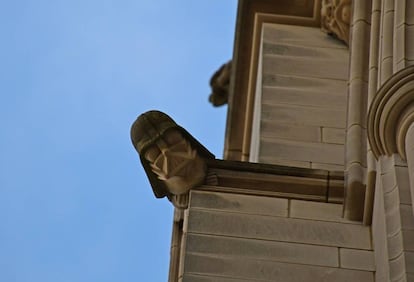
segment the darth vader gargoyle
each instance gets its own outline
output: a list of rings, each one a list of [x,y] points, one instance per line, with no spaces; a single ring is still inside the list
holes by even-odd
[[[156,197],[161,198],[167,196],[170,201],[178,208],[186,208],[188,204],[188,198],[189,190],[204,183],[207,169],[206,160],[215,158],[213,154],[211,153],[183,128],[174,122],[174,120],[164,113],[159,111],[149,111],[140,115],[131,127],[131,136],[132,142],[139,155],[142,164]]]

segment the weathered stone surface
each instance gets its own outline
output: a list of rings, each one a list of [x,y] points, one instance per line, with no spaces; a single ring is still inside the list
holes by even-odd
[[[407,273],[413,274],[414,277],[414,250],[413,252],[409,251],[411,252],[405,252],[404,255],[405,253],[406,269]]]
[[[288,200],[284,199],[268,197],[262,197],[247,195],[242,195],[226,193],[203,192],[197,191],[192,191],[191,194],[190,206],[191,208],[227,211],[227,212],[244,213],[260,215],[277,216],[287,217],[288,213]]]
[[[287,77],[274,75],[267,78],[271,78],[275,79],[268,82],[277,83],[278,86],[264,86],[262,89],[262,102],[265,104],[286,104],[308,106],[338,109],[342,110],[346,101],[346,82],[344,81],[329,80],[327,79],[323,80],[309,81],[302,77]],[[329,92],[336,90],[336,92]]]
[[[256,260],[257,259],[236,258],[203,256],[194,254],[189,254],[185,260],[185,273],[188,274],[214,275],[219,277],[232,278],[246,278],[252,281],[295,281],[308,282],[323,281],[327,282],[330,281],[347,282],[351,281],[368,282],[374,281],[373,273],[368,271],[351,270],[345,269],[304,265]]]
[[[406,251],[410,251],[414,252],[414,231],[412,230],[403,230],[402,233],[404,246],[404,250]]]
[[[352,223],[357,223],[346,220],[342,217],[343,205],[339,204],[324,203],[308,201],[290,200],[290,217],[295,218],[309,219],[325,221],[343,222]]]
[[[340,144],[344,144],[345,142],[345,129],[341,128],[333,128],[326,127],[322,128],[322,142],[327,143]]]
[[[375,266],[374,255],[373,251],[369,251],[352,249],[346,249],[342,248],[338,251],[340,251],[340,268],[355,269],[373,271],[375,271]]]
[[[330,55],[325,57],[301,56],[296,56],[270,55],[265,55],[263,61],[263,72],[266,73],[313,77],[318,78],[342,80],[347,78],[347,68],[344,68],[342,62],[342,56],[338,56],[337,52],[335,52],[335,49],[330,49],[332,50]]]
[[[322,108],[312,107],[293,105],[268,105],[264,104],[262,107],[262,119],[267,120],[277,121],[280,123],[287,123],[301,125],[308,125],[315,126],[328,127],[345,128],[345,109],[340,110],[327,108]],[[335,119],[331,118],[335,115]]]
[[[183,278],[178,282],[234,282],[253,281],[259,281],[257,280],[248,279],[236,278],[229,278],[223,277],[202,275],[194,274],[185,274]]]
[[[338,254],[338,248],[334,247],[290,243],[286,242],[280,242],[249,239],[234,238],[230,237],[190,234],[187,236],[187,242],[186,249],[187,253],[194,253],[216,257],[230,257],[252,259],[263,261],[274,261],[324,266],[339,267]]]
[[[335,144],[313,143],[276,139],[262,138],[260,147],[261,155],[273,156],[276,158],[297,160],[298,161],[308,161],[320,163],[335,164],[340,165],[344,163],[344,157],[343,146]]]
[[[321,142],[321,132],[320,127],[314,126],[304,126],[289,124],[285,124],[273,121],[263,120],[260,125],[261,133],[262,137],[284,139],[302,141],[317,142]]]
[[[366,226],[350,224],[344,224],[333,222],[328,222],[277,217],[259,216],[243,214],[233,214],[213,211],[195,210],[190,210],[188,221],[188,232],[191,233],[216,235],[231,236],[235,237],[290,242],[321,245],[363,249],[371,249],[370,229]]]
[[[276,25],[264,25],[263,40],[268,43],[276,43],[274,44],[288,43],[298,45],[318,47],[332,48],[341,49],[346,53],[347,46],[337,40],[327,36],[321,32],[319,28],[305,27],[296,28],[295,26],[278,24]]]
[[[406,230],[413,230],[414,232],[414,221],[413,210],[411,205],[401,204],[400,206],[401,220],[401,224],[403,229]]]

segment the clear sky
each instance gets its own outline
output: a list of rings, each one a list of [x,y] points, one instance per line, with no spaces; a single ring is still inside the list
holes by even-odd
[[[130,126],[138,115],[148,110],[156,109],[166,112],[191,133],[218,157],[222,157],[227,107],[214,108],[208,101],[210,75],[232,56],[237,0],[178,1],[164,0],[49,0],[29,1],[3,1],[0,11],[0,213],[0,282],[80,282],[167,281],[173,206],[165,199],[155,199],[130,139]]]

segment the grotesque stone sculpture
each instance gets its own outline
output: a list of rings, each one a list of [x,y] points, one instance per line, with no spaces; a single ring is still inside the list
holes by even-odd
[[[343,41],[349,46],[349,35],[351,16],[351,0],[322,0],[321,15],[321,29],[331,35],[335,36],[339,39]]]
[[[177,206],[181,206],[180,202],[190,189],[198,185],[202,184],[206,175],[206,164],[205,160],[214,158],[214,156],[184,129],[178,125],[167,115],[159,111],[148,111],[138,117],[131,127],[131,136],[132,142],[139,155],[156,197],[159,198],[166,196]]]
[[[210,84],[212,91],[209,97],[209,101],[215,106],[220,106],[225,104],[228,102],[229,88],[231,72],[231,61],[224,64],[215,72],[210,80]]]

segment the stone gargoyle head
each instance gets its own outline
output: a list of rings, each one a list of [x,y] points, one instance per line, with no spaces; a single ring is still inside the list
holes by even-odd
[[[174,197],[187,194],[190,189],[203,183],[206,175],[206,159],[215,159],[214,155],[210,152],[183,128],[176,123],[173,119],[163,112],[153,110],[144,113],[139,116],[133,124],[131,128],[131,136],[132,142],[139,155],[142,164],[156,197],[161,198],[167,196],[169,200],[175,204],[173,200]]]

